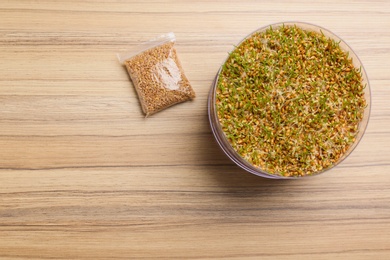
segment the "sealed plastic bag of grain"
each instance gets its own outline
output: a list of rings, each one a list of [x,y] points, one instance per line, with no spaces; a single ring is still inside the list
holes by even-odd
[[[167,108],[173,105],[190,100],[195,99],[195,93],[192,88],[189,81],[186,76],[180,62],[174,45],[176,40],[174,33],[168,33],[148,42],[139,45],[131,52],[118,54],[119,61],[124,64],[129,74],[137,93],[144,113],[148,116]]]

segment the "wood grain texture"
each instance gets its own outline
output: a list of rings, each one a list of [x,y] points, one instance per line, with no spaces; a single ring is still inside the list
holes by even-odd
[[[390,73],[390,2],[386,0],[332,1],[172,1],[87,1],[0,1],[0,259],[238,259],[390,259]],[[292,20],[314,23],[333,31],[352,47],[364,65],[370,80],[372,93],[372,113],[367,132],[355,151],[340,165],[326,174],[296,181],[269,180],[254,176],[235,166],[220,150],[212,136],[207,119],[207,96],[215,74],[229,51],[245,36],[257,28],[271,23]],[[168,31],[176,32],[178,55],[198,97],[193,101],[181,104],[145,119],[126,71],[117,61],[116,53]]]

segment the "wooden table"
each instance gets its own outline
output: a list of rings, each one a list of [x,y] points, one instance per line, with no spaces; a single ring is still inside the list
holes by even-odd
[[[159,1],[20,1],[4,0],[0,5],[0,259],[49,259],[53,258],[98,259],[123,258],[196,259],[390,259],[390,253],[390,35],[390,2],[385,0],[369,1]],[[272,23],[292,20],[308,22],[325,27],[341,37],[354,49],[364,65],[370,79],[372,94],[372,112],[367,132],[356,150],[340,165],[326,174],[310,178],[292,181],[268,180],[245,172],[233,164],[220,150],[210,131],[207,115],[207,96],[216,72],[230,50],[246,35],[259,27]],[[126,70],[117,62],[116,53],[171,30],[177,35],[177,49],[183,66],[197,94],[196,100],[178,105],[149,118],[145,118]]]

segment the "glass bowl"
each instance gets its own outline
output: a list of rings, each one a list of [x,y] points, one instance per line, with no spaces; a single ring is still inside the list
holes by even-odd
[[[354,52],[346,43],[333,33],[326,29],[312,24],[300,22],[285,22],[283,23],[272,24],[261,28],[253,32],[243,39],[237,46],[236,49],[244,42],[254,34],[258,32],[263,32],[269,28],[276,29],[283,26],[295,26],[306,31],[313,31],[324,35],[328,38],[332,39],[339,43],[340,48],[346,53],[348,53],[348,57],[352,59],[353,66],[361,70],[362,85],[365,86],[364,91],[364,96],[366,104],[362,119],[358,125],[358,132],[355,137],[355,140],[341,156],[338,160],[327,167],[315,172],[298,176],[286,176],[279,174],[271,173],[258,166],[256,166],[241,156],[233,147],[222,128],[219,119],[216,103],[217,87],[221,72],[224,65],[221,66],[212,85],[209,95],[208,102],[208,112],[210,125],[214,136],[217,142],[223,151],[233,162],[246,171],[261,177],[276,179],[295,179],[310,176],[317,175],[331,169],[347,158],[356,147],[363,136],[369,120],[371,101],[370,87],[366,73],[360,60]],[[224,63],[228,61],[230,54],[229,54]]]

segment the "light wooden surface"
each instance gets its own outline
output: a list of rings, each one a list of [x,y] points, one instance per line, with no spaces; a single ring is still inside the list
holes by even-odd
[[[2,0],[0,7],[0,259],[71,259],[149,258],[185,259],[390,259],[390,18],[390,1],[368,1],[137,1],[22,1]],[[292,20],[314,23],[329,29],[346,41],[355,51],[364,65],[370,80],[372,92],[372,112],[367,132],[358,147],[347,160],[330,172],[316,177],[292,181],[269,180],[251,175],[238,168],[220,151],[209,129],[206,100],[213,79],[228,51],[246,35],[257,28],[271,23]],[[176,47],[183,66],[197,94],[197,100],[178,105],[145,120],[126,71],[115,58],[117,52],[171,30],[177,37]]]

